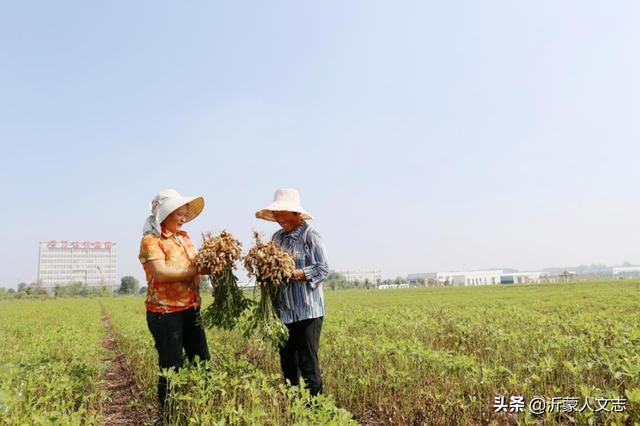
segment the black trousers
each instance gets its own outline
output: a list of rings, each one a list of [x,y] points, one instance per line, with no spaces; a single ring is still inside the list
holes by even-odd
[[[196,325],[196,319],[199,315],[199,309],[191,308],[183,311],[172,313],[156,313],[147,311],[147,323],[155,342],[155,346],[159,356],[159,365],[161,369],[173,367],[179,370],[183,365],[183,348],[189,361],[193,361],[196,356],[203,360],[209,360],[210,356],[204,331],[202,327]],[[165,405],[168,384],[165,377],[160,376],[158,382],[158,398],[162,410]]]
[[[280,358],[281,366],[285,380],[289,380],[292,386],[299,386],[299,378],[302,376],[312,395],[319,395],[323,390],[318,354],[320,337],[322,327],[323,317],[295,322],[287,325],[289,332],[289,337],[284,346],[280,348]]]

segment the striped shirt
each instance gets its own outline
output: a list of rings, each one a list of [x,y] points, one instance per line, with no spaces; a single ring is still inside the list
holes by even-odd
[[[322,282],[329,273],[327,261],[322,240],[319,234],[305,222],[289,233],[287,233],[282,229],[273,234],[272,240],[282,248],[293,255],[296,269],[302,269],[309,281],[296,281],[290,280],[282,284],[276,297],[275,306],[279,311],[282,321],[286,324],[308,319],[324,317],[324,299]]]

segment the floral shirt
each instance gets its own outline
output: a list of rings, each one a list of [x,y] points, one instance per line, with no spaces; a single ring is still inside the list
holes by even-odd
[[[161,236],[146,234],[141,240],[139,259],[143,266],[148,284],[146,300],[147,311],[162,313],[176,312],[200,306],[201,302],[199,290],[199,274],[188,280],[177,282],[169,282],[157,283],[153,277],[149,261],[163,259],[167,267],[181,269],[191,266],[197,251],[187,233],[179,230],[175,235],[163,228]]]

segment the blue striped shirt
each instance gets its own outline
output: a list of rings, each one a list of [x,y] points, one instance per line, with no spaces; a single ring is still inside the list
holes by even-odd
[[[302,269],[309,281],[296,281],[290,280],[281,284],[275,301],[275,307],[279,310],[282,321],[287,324],[302,320],[316,318],[324,316],[324,299],[322,282],[328,275],[329,271],[322,240],[319,234],[305,222],[289,233],[287,233],[282,229],[273,234],[272,240],[282,248],[293,255],[296,269]]]

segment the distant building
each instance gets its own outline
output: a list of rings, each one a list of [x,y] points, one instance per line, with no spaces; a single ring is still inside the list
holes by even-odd
[[[360,270],[356,271],[351,271],[348,270],[344,271],[335,271],[344,276],[347,281],[352,282],[358,281],[363,282],[367,281],[373,284],[378,282],[382,280],[382,274],[381,270],[377,270],[363,271]]]
[[[409,283],[406,283],[402,284],[382,284],[377,286],[377,289],[399,289],[410,288],[410,284]]]
[[[521,283],[540,283],[542,277],[548,275],[544,272],[505,272],[502,270],[487,270],[485,271],[469,271],[447,272],[441,272],[437,273],[437,278],[438,282],[445,285],[466,286],[487,285]]]
[[[507,273],[502,273],[500,279],[502,284],[513,284],[540,283],[544,277],[548,277],[548,274],[544,272],[511,272]]]
[[[612,267],[612,273],[615,277],[620,278],[635,278],[640,277],[640,266],[626,266],[622,267]]]
[[[501,282],[500,278],[503,272],[502,270],[489,270],[485,271],[468,271],[446,272],[441,272],[437,273],[437,278],[438,282],[448,285],[464,286],[473,285],[483,285],[500,284]]]
[[[558,275],[558,278],[563,282],[568,282],[573,281],[576,277],[577,276],[576,272],[564,270],[563,272]]]
[[[99,287],[103,286],[115,290],[119,287],[117,280],[117,243],[109,241],[58,241],[52,240],[39,243],[38,285],[51,292],[58,285],[63,286],[71,282],[80,282],[92,287]]]
[[[435,273],[422,273],[408,274],[406,278],[408,282],[412,283],[416,283],[420,281],[422,281],[426,282],[431,279],[436,279],[437,277],[437,273],[433,272]]]

